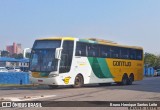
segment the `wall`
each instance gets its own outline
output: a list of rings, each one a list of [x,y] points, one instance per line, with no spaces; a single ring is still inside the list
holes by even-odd
[[[154,73],[155,71],[153,67],[147,67],[149,68],[144,68],[144,76],[154,76]]]
[[[29,84],[29,73],[25,72],[8,72],[6,73],[0,72],[0,84]]]

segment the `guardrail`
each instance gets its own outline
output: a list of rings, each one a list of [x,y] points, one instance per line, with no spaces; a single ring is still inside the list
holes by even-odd
[[[21,85],[26,84],[30,84],[29,77],[29,73],[27,72],[0,72],[0,84],[20,84]]]

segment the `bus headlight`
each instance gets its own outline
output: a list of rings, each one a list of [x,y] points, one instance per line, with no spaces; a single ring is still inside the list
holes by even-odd
[[[58,76],[58,74],[49,74],[49,77],[54,77]]]

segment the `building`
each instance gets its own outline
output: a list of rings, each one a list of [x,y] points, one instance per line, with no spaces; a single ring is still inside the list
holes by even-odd
[[[20,71],[28,71],[29,67],[29,59],[28,58],[22,59],[18,59],[6,57],[0,57],[0,67],[4,67],[13,68],[18,67],[22,70]]]
[[[8,45],[7,44],[6,49],[11,55],[14,54],[18,54],[22,53],[22,49],[21,44],[16,44],[14,41],[13,45]]]

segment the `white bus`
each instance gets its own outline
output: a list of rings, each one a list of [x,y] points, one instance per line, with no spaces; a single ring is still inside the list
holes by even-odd
[[[43,84],[48,85],[53,88],[59,85],[72,85],[75,87],[80,87],[86,84],[90,84],[97,83],[103,85],[114,82],[119,83],[124,85],[131,84],[134,80],[143,80],[143,50],[141,47],[120,45],[116,43],[104,40],[92,39],[83,39],[68,37],[59,37],[57,38],[53,37],[51,38],[47,38],[39,39],[35,40],[34,44],[32,48],[31,56],[30,61],[30,79],[31,83],[38,84]]]

